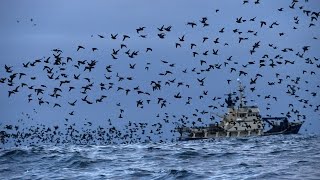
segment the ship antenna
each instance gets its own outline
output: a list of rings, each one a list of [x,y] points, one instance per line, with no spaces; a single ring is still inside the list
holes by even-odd
[[[240,108],[244,107],[243,106],[243,95],[244,89],[241,82],[239,78],[237,80],[239,83],[239,87],[240,101]]]

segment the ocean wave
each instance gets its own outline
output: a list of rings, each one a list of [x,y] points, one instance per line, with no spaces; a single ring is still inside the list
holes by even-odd
[[[15,158],[26,157],[29,153],[31,151],[20,149],[13,149],[11,150],[7,150],[0,155],[1,158]]]
[[[229,139],[231,140],[206,141],[173,143],[117,145],[98,146],[90,145],[69,145],[57,146],[48,144],[39,146],[24,147],[7,149],[0,150],[0,177],[5,177],[9,179],[83,179],[201,179],[277,179],[294,177],[298,179],[304,179],[305,175],[309,179],[320,177],[316,170],[320,164],[320,137],[306,137],[302,135],[295,136],[275,136],[256,138],[249,138],[245,140]]]
[[[183,170],[174,169],[170,169],[165,172],[165,174],[160,177],[156,178],[157,180],[176,179],[198,179],[205,178],[205,176],[204,175],[200,175],[189,170],[181,169]]]

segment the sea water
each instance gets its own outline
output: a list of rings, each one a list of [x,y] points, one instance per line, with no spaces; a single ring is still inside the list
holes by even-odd
[[[7,179],[117,179],[320,179],[320,136],[316,135],[301,135],[286,135],[257,137],[220,139],[212,140],[163,143],[128,144],[117,144],[100,146],[96,145],[76,145],[72,144],[56,145],[47,144],[28,147],[5,148],[0,150],[0,179]]]

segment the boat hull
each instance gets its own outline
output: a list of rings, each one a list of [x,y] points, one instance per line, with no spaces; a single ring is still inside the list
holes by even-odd
[[[225,137],[240,137],[261,136],[275,135],[284,134],[295,134],[299,133],[299,131],[304,122],[288,122],[286,118],[269,118],[267,119],[263,119],[267,121],[267,123],[272,124],[272,128],[266,131],[244,131],[230,132],[225,130],[221,128],[216,128],[212,129],[208,128],[195,128],[191,129],[186,127],[177,129],[181,135],[178,139],[180,141],[198,140],[211,139]],[[282,121],[278,123],[271,123],[274,119],[278,121]],[[209,132],[210,133],[205,133],[205,132]],[[196,129],[196,133],[195,131],[194,129]]]

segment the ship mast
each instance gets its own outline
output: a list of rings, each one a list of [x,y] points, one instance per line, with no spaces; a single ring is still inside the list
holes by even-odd
[[[240,108],[244,107],[243,106],[243,97],[244,89],[241,82],[239,78],[237,80],[239,83],[239,87],[240,101]]]

